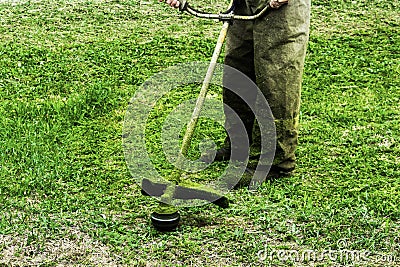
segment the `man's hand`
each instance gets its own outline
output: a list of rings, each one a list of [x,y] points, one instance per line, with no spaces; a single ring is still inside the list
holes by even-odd
[[[177,0],[165,0],[167,1],[163,0],[159,0],[159,2],[165,2],[172,7],[177,8],[180,6],[180,2]]]
[[[283,5],[287,4],[289,0],[271,0],[269,4],[271,7],[276,9],[282,6]]]

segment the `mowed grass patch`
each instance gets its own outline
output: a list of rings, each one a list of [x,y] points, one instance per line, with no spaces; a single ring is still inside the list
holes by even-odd
[[[151,226],[147,216],[157,204],[155,200],[141,196],[139,188],[127,170],[121,144],[121,136],[125,110],[136,89],[153,74],[178,63],[210,60],[220,23],[191,18],[156,2],[120,1],[49,1],[2,4],[0,8],[0,154],[0,263],[26,265],[34,263],[51,266],[66,264],[149,266],[183,266],[193,265],[226,266],[272,265],[276,266],[299,265],[303,263],[262,258],[264,252],[273,249],[322,251],[328,249],[339,250],[345,241],[346,249],[371,251],[370,260],[359,266],[380,266],[398,263],[376,262],[381,254],[398,256],[399,246],[399,118],[399,6],[397,2],[371,2],[313,1],[311,34],[304,76],[298,168],[292,177],[267,183],[254,193],[244,189],[232,192],[228,195],[233,202],[229,209],[223,210],[212,206],[182,209],[182,223],[174,233],[158,233]],[[158,169],[167,174],[171,167],[157,147],[162,118],[155,116],[149,123],[155,130],[149,132],[149,150]],[[180,90],[159,102],[161,112],[166,112],[185,99],[196,98],[197,90]],[[224,137],[218,125],[205,120],[197,132],[196,143],[206,136],[212,136],[220,145]],[[319,266],[348,265],[353,262],[333,261],[326,257]],[[199,155],[195,144],[191,156]]]

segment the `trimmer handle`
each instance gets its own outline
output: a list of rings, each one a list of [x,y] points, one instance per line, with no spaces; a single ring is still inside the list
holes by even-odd
[[[260,17],[268,10],[273,9],[277,9],[284,5],[288,4],[289,0],[271,0],[261,11],[254,15],[235,15],[234,10],[235,0],[233,0],[227,10],[221,13],[217,14],[207,13],[197,10],[193,8],[189,5],[187,0],[180,0],[179,10],[183,12],[185,11],[192,15],[200,18],[213,19],[222,21],[241,20],[252,20],[256,19]]]

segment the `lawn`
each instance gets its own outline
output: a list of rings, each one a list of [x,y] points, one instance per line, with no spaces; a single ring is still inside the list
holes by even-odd
[[[151,76],[176,64],[210,60],[221,23],[194,18],[154,1],[120,0],[78,0],[0,1],[0,266],[400,266],[400,68],[400,5],[398,1],[360,1],[312,0],[312,22],[302,93],[300,144],[297,152],[298,168],[293,176],[265,183],[255,193],[244,188],[229,192],[227,196],[232,202],[229,208],[223,209],[210,205],[180,209],[182,220],[177,231],[162,234],[151,227],[148,216],[158,201],[141,195],[140,188],[128,171],[122,146],[122,132],[125,112],[134,93]],[[151,113],[148,150],[154,164],[161,173],[167,174],[171,167],[157,147],[162,116]],[[165,115],[184,99],[194,98],[199,90],[179,90],[160,101],[158,107]],[[196,140],[210,135],[220,145],[224,137],[220,126],[204,120],[197,130]],[[221,91],[213,87],[214,99],[221,99]],[[297,257],[309,253],[316,257]]]

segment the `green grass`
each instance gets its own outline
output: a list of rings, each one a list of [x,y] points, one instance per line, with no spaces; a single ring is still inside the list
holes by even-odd
[[[157,204],[155,200],[143,196],[127,170],[121,143],[124,114],[130,99],[141,84],[155,73],[175,64],[196,61],[208,61],[211,56],[220,24],[188,17],[154,1],[22,1],[18,4],[0,4],[0,266],[61,266],[66,264],[92,266],[280,266],[297,265],[302,263],[262,260],[259,253],[272,249],[323,250],[338,250],[342,241],[346,242],[346,249],[371,252],[370,260],[359,266],[396,266],[400,263],[376,262],[380,255],[395,255],[399,260],[400,212],[400,136],[399,3],[395,1],[313,1],[311,33],[303,85],[300,145],[298,149],[298,168],[294,176],[265,184],[254,193],[243,189],[228,193],[233,205],[224,210],[211,206],[182,209],[182,224],[175,233],[159,233],[151,227],[147,216]],[[157,150],[158,134],[149,132],[152,158],[160,172],[168,172],[168,164]],[[213,136],[219,145],[224,137],[218,126],[204,120],[197,134],[199,139],[206,135]],[[196,96],[194,91],[183,95],[181,91],[167,102],[166,112],[184,98]],[[326,258],[313,266],[350,265],[351,262],[336,262]],[[156,116],[150,124],[155,127],[163,121]]]

